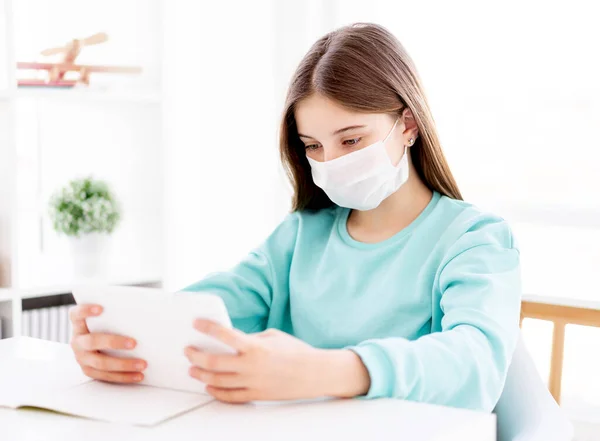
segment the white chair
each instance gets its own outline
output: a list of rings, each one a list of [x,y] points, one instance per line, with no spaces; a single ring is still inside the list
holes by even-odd
[[[548,390],[538,373],[520,336],[508,373],[506,382],[501,396],[494,411],[497,417],[498,427],[498,441],[571,441],[573,437],[573,427]]]

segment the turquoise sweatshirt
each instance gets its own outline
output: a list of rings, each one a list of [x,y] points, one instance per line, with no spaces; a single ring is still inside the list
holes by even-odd
[[[263,244],[230,271],[215,274],[189,287],[185,291],[216,293],[224,299],[234,326],[244,332],[255,332],[275,327],[319,348],[349,348],[359,355],[370,374],[371,384],[367,398],[390,397],[488,411],[493,409],[500,396],[517,338],[521,291],[520,286],[519,253],[509,226],[503,219],[482,212],[470,204],[434,194],[428,206],[410,225],[389,239],[375,244],[360,243],[349,236],[346,225],[350,209],[334,207],[315,212],[299,212],[289,215]]]

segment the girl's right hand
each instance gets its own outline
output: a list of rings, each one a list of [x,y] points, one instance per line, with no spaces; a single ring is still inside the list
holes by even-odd
[[[144,376],[142,372],[147,366],[146,361],[139,359],[128,359],[112,357],[98,351],[114,349],[133,349],[136,345],[136,341],[130,338],[111,334],[97,333],[90,333],[85,320],[86,318],[101,315],[102,307],[98,305],[78,305],[70,310],[70,317],[73,327],[73,334],[71,343],[76,359],[85,375],[94,379],[116,383],[137,383],[143,380]]]

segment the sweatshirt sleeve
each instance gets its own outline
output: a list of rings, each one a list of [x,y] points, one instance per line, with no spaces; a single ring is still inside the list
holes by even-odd
[[[487,411],[492,411],[500,396],[518,336],[518,325],[521,295],[519,253],[514,246],[510,229],[504,221],[498,220],[474,227],[462,235],[449,250],[436,276],[436,290],[441,294],[440,307],[443,314],[441,330],[412,341],[402,338],[388,338],[366,341],[352,348],[361,358],[370,374],[371,386],[366,398],[389,397]]]
[[[189,292],[205,292],[218,295],[223,299],[226,306],[234,327],[247,333],[261,331],[265,329],[273,302],[283,295],[287,295],[287,286],[282,286],[286,281],[297,233],[298,223],[297,217],[293,214],[287,217],[264,242],[261,246],[251,252],[239,263],[233,268],[228,271],[214,273],[182,290]]]

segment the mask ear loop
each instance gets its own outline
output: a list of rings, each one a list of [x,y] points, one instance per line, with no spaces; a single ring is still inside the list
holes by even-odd
[[[408,143],[405,147],[405,149],[404,156],[408,155],[408,152],[409,148],[413,146],[415,140],[411,136],[411,139],[410,137]]]
[[[392,128],[386,137],[383,141],[383,143],[384,145],[389,138],[393,132],[399,120],[399,118],[397,118]]]
[[[412,146],[414,144],[414,140],[415,139],[411,138],[409,140],[409,144],[405,146],[405,153],[404,151],[402,158],[401,156],[401,161],[408,153],[408,148]],[[383,141],[383,145],[386,142],[393,132],[399,120],[399,118],[397,118],[392,128],[386,137]],[[400,164],[399,162],[398,167]]]

